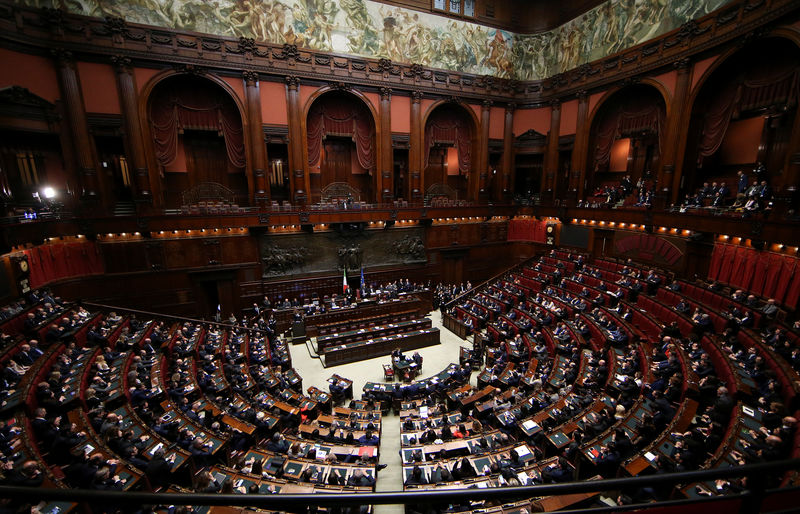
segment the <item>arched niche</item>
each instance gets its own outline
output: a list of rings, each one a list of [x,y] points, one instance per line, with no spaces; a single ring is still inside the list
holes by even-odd
[[[454,101],[444,101],[432,104],[423,120],[424,132],[422,143],[423,171],[423,193],[441,184],[443,190],[453,190],[460,200],[476,200],[479,175],[477,167],[479,154],[477,147],[478,125],[475,113],[468,107]]]
[[[160,172],[160,183],[164,207],[175,208],[186,205],[186,198],[193,199],[192,191],[223,191],[219,198],[203,197],[198,201],[243,205],[249,204],[251,181],[248,172],[248,152],[242,107],[225,84],[212,78],[193,74],[170,73],[156,78],[143,90],[147,140],[151,158]]]
[[[322,191],[349,190],[354,201],[376,202],[378,193],[376,184],[379,153],[375,115],[371,105],[362,97],[352,92],[334,89],[322,90],[308,102],[304,117],[305,153],[309,172],[310,196],[312,203],[323,201],[340,201],[340,198],[322,198]]]
[[[635,185],[641,178],[645,187],[653,188],[661,158],[661,148],[664,142],[667,114],[666,92],[656,84],[640,83],[627,86],[608,94],[595,108],[591,116],[586,169],[587,186],[585,190],[587,199],[609,187],[615,188],[627,175]]]
[[[800,93],[800,50],[796,38],[768,37],[753,42],[725,56],[706,71],[690,99],[691,106],[683,165],[683,178],[682,197],[697,190],[705,182],[725,182],[731,191],[728,203],[733,202],[738,191],[738,171],[742,169],[748,176],[748,180],[766,180],[774,190],[796,187],[797,175],[791,169],[792,153],[797,151],[791,140],[798,132],[797,106]]]

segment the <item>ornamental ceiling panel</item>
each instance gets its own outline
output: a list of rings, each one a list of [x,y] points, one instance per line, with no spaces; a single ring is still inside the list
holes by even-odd
[[[677,28],[686,22],[706,15],[732,0],[609,0],[553,30],[532,35],[518,34],[495,28],[368,0],[198,0],[128,0],[124,2],[92,0],[73,1],[49,0],[16,0],[18,4],[34,7],[52,7],[99,18],[110,16],[123,18],[129,22],[231,37],[244,37],[275,44],[290,44],[314,50],[373,58],[386,58],[396,62],[474,74],[522,80],[541,80],[636,45]]]

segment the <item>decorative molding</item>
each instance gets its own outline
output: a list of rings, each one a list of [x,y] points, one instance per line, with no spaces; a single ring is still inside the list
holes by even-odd
[[[285,78],[285,82],[289,89],[291,90],[295,90],[296,91],[299,87],[300,82],[297,76],[286,76]]]
[[[209,71],[206,67],[190,63],[186,64],[177,64],[172,67],[177,73],[188,74],[197,76],[201,76],[206,75]]]
[[[122,73],[131,74],[133,71],[133,66],[132,61],[130,58],[123,55],[113,55],[110,59],[113,66],[118,73]]]
[[[254,86],[258,84],[259,80],[259,73],[255,71],[249,70],[245,70],[242,74],[243,78],[248,86]]]
[[[387,87],[381,87],[379,91],[380,91],[380,95],[381,99],[386,101],[390,100],[392,93],[392,89]]]

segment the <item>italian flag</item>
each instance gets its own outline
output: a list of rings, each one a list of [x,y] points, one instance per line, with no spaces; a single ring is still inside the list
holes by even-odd
[[[343,273],[343,294],[345,294],[347,293],[348,285],[346,271],[346,266]]]

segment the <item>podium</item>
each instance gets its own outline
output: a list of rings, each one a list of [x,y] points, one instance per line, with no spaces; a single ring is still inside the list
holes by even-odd
[[[292,323],[291,330],[291,334],[292,344],[304,344],[306,341],[306,329],[305,324],[303,320],[296,320]]]

